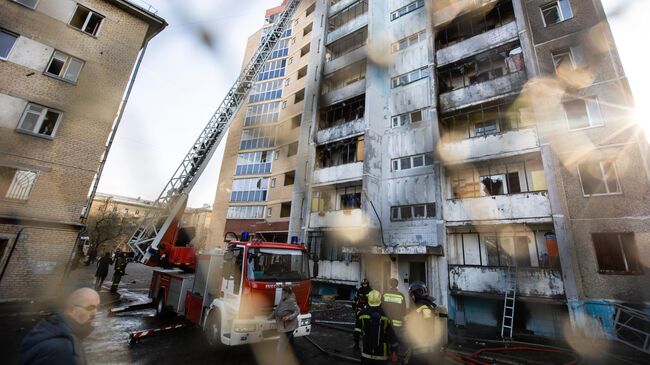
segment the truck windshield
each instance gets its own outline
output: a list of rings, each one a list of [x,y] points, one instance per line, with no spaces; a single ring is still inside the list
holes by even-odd
[[[249,280],[262,281],[300,281],[309,279],[308,264],[308,258],[304,252],[296,250],[275,249],[267,248],[250,248],[248,254],[248,265],[247,276]]]

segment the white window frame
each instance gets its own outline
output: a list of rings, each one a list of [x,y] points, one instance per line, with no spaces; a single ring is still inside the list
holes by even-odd
[[[272,207],[267,207],[266,210],[267,210],[266,215],[268,217],[272,217]]]
[[[19,0],[11,0],[14,2],[33,10],[37,7],[40,0],[36,0],[36,1],[33,6],[33,7],[28,5],[24,3]]]
[[[52,55],[44,71],[44,74],[67,82],[76,83],[85,63],[83,60],[77,58],[60,51],[55,50]],[[59,75],[48,71],[52,63],[55,59],[62,60],[64,64]],[[67,78],[66,75],[69,71],[71,64],[75,61],[80,64],[79,68],[77,72],[74,76],[74,78]]]
[[[37,180],[38,176],[38,172],[36,171],[16,168],[7,166],[2,167],[8,168],[14,170],[14,174],[7,190],[1,198],[6,199],[17,201],[27,201],[32,192]],[[30,180],[28,186],[20,189],[20,191],[14,191],[21,187],[16,184],[19,184],[21,179],[25,178]]]
[[[427,153],[423,153],[410,156],[406,156],[392,159],[391,162],[391,171],[401,171],[430,166],[434,164],[433,152],[429,152]],[[401,159],[409,159],[409,163],[410,167],[408,168],[402,168]],[[414,160],[417,158],[422,158],[422,165],[414,167]],[[429,155],[431,164],[427,164],[427,155]]]
[[[544,26],[547,27],[554,24],[557,24],[570,19],[573,18],[573,10],[570,3],[570,0],[555,0],[540,6],[540,14],[542,18]],[[557,7],[560,19],[557,23],[547,24],[544,14],[544,10],[554,6]],[[565,14],[560,3],[566,1],[571,12],[569,15]]]
[[[0,60],[8,60],[14,48],[17,41],[20,36],[18,34],[14,33],[2,28],[0,28],[0,32],[7,34],[7,35],[15,37],[14,41],[12,45],[7,53],[7,56],[5,57],[0,56]]]
[[[18,124],[17,130],[21,132],[40,137],[50,139],[54,138],[63,118],[63,113],[62,111],[51,108],[38,104],[29,102],[26,106],[24,111]],[[37,132],[41,127],[46,115],[49,110],[58,114],[58,117],[55,123],[54,127],[52,131],[49,135]],[[31,113],[40,115],[33,129],[29,129],[23,128],[23,124],[26,116]],[[40,113],[36,113],[28,109],[32,106],[44,109]]]
[[[424,0],[417,0],[408,4],[397,9],[390,14],[390,20],[393,21],[410,13],[424,6]]]
[[[554,68],[557,73],[558,68],[561,64],[561,61],[559,64],[558,56],[564,55],[568,55],[573,70],[577,69],[577,65],[575,61],[575,58],[573,53],[573,49],[570,47],[565,47],[567,48],[562,48],[555,50],[551,52],[554,66]]]
[[[401,51],[411,46],[420,42],[426,38],[426,31],[425,29],[418,32],[414,33],[395,42],[391,45],[391,49],[392,53],[396,53]],[[404,48],[401,47],[402,42],[404,42]],[[417,39],[413,40],[414,36]]]
[[[425,66],[418,69],[410,71],[410,72],[396,76],[391,79],[391,88],[395,88],[407,85],[429,77],[429,73],[428,66]],[[406,80],[402,81],[403,78],[406,78]],[[414,75],[417,73],[417,76]]]
[[[579,163],[576,167],[577,170],[583,197],[601,196],[612,195],[621,195],[623,194],[617,169],[615,159],[605,159],[597,161],[599,165],[601,175],[600,178],[604,185],[607,191],[606,193],[599,193],[589,194],[585,192],[583,180],[580,172]],[[612,192],[609,191],[609,187],[605,180],[606,173],[604,165],[602,165],[606,162],[610,162],[612,166],[613,172],[616,178],[616,184],[618,191]],[[587,161],[583,163],[594,163],[594,161]]]
[[[429,203],[421,203],[405,205],[401,205],[391,206],[390,213],[390,220],[393,222],[399,222],[419,220],[426,220],[435,219],[436,209],[434,201]],[[411,218],[401,218],[401,209],[406,207],[410,208],[411,212]],[[415,217],[415,208],[420,206],[424,207],[424,217]],[[433,205],[433,217],[428,216],[427,205]],[[395,210],[397,212],[397,216],[395,218],[394,214]]]
[[[106,17],[98,12],[80,4],[78,4],[74,11],[71,15],[69,20],[67,24],[73,28],[93,37],[97,37],[101,30],[104,21]],[[71,24],[75,14],[80,7],[88,11],[88,14],[85,19],[83,24],[80,29]],[[95,33],[94,34],[86,31],[85,28],[87,27],[90,20],[93,14],[101,18],[99,25]]]
[[[600,103],[597,98],[593,97],[584,97],[586,98],[567,100],[562,103],[569,131],[576,131],[591,128],[603,127],[605,124],[605,119],[603,115],[600,107]],[[564,105],[565,103],[574,101],[577,100],[581,100],[583,101],[589,123],[589,125],[584,127],[572,128],[571,121]],[[596,108],[598,116],[592,114],[595,110],[591,109]],[[592,107],[590,109],[589,105],[591,103]],[[599,119],[595,118],[599,116]]]
[[[391,128],[397,128],[411,124],[421,122],[424,118],[424,108],[416,110],[401,114],[391,117]],[[420,114],[420,120],[413,123],[413,115],[419,112]]]

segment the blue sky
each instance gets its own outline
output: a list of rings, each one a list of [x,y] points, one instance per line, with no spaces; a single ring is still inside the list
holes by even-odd
[[[155,199],[217,107],[227,91],[238,76],[247,38],[262,25],[265,9],[278,5],[281,0],[248,0],[244,1],[208,0],[147,0],[170,25],[153,39],[148,48],[126,109],[99,186],[101,192],[151,199]],[[637,114],[646,124],[646,131],[650,133],[650,87],[650,73],[646,69],[650,54],[647,47],[639,45],[648,43],[638,31],[650,10],[650,0],[602,0],[606,12],[612,14],[610,21],[623,63],[638,105]],[[195,207],[213,203],[223,149],[217,151],[190,196],[189,205]]]

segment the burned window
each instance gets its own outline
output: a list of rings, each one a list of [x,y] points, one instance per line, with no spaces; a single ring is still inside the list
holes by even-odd
[[[592,236],[594,247],[600,273],[627,274],[641,274],[642,272],[638,258],[638,254],[633,233],[593,233]]]
[[[605,125],[604,124],[604,119],[601,112],[598,100],[594,98],[586,98],[582,99],[577,99],[564,102],[563,104],[570,130],[571,129],[578,129]]]
[[[437,49],[441,49],[504,25],[514,21],[515,19],[512,1],[511,0],[501,1],[495,5],[493,3],[457,17],[450,23],[439,30],[436,35]]]
[[[578,170],[583,190],[585,196],[595,195],[612,194],[620,193],[621,191],[614,160],[611,159],[602,161],[596,160],[584,162],[578,165]]]
[[[545,191],[547,188],[542,162],[539,158],[533,158],[520,161],[510,161],[506,163],[493,162],[489,164],[479,164],[473,167],[462,169],[453,169],[448,172],[449,179],[451,187],[451,193],[454,198],[468,198],[486,196],[491,196],[513,194],[525,192],[540,191]]]
[[[392,160],[392,167],[393,171],[404,170],[424,166],[428,166],[433,164],[434,160],[433,153],[426,153],[405,157],[398,158]]]
[[[317,147],[317,168],[324,168],[346,164],[357,162],[363,160],[363,152],[364,136],[354,138],[332,143]]]
[[[311,208],[311,212],[316,212],[323,213],[331,211],[347,210],[354,209],[359,209],[361,206],[362,186],[358,185],[353,185],[349,186],[346,186],[321,190],[316,190],[312,192]]]
[[[365,45],[367,41],[367,36],[368,34],[367,27],[363,27],[363,28],[337,40],[326,46],[326,62],[336,59]]]
[[[391,119],[391,128],[395,128],[409,124],[416,123],[422,121],[423,117],[423,110],[418,110],[410,112],[394,116]]]
[[[424,204],[417,204],[411,205],[395,206],[391,207],[391,221],[419,220],[424,219],[428,219],[435,218],[435,203],[426,203]]]
[[[85,7],[78,5],[69,24],[73,27],[86,33],[91,35],[96,36],[100,26],[104,18],[105,17]]]
[[[544,22],[545,26],[547,26],[558,23],[573,17],[573,15],[569,0],[558,0],[546,4],[540,7],[541,12]]]
[[[344,193],[339,196],[341,209],[345,210],[352,209],[359,209],[361,206],[361,192],[350,192],[348,193]]]
[[[319,121],[319,128],[324,129],[336,126],[363,118],[365,113],[365,94],[360,95],[329,106],[325,108],[321,109]]]
[[[328,19],[328,31],[331,32],[341,27],[351,21],[368,12],[368,0],[359,0],[348,6]]]

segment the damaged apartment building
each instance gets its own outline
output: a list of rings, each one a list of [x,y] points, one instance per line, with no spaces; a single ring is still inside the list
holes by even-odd
[[[650,293],[647,285],[650,250],[647,200],[650,175],[647,143],[643,132],[631,117],[632,96],[600,1],[550,0],[383,1],[361,0],[317,0],[300,4],[313,11],[307,21],[294,23],[295,46],[289,52],[298,73],[283,84],[280,116],[273,121],[275,136],[296,144],[291,161],[276,169],[276,158],[285,159],[281,143],[267,148],[274,167],[250,184],[269,193],[255,204],[255,217],[245,216],[252,232],[260,232],[281,218],[285,234],[307,244],[319,271],[312,274],[316,292],[350,298],[362,277],[369,278],[373,287],[384,290],[390,277],[398,278],[403,293],[413,281],[425,281],[438,304],[448,307],[450,319],[458,326],[482,326],[553,337],[570,333],[598,333],[607,338],[618,337],[616,324],[621,314],[643,316]],[[232,179],[241,130],[232,129],[224,163],[230,174],[222,172],[219,192],[232,187],[233,194],[222,200],[229,207],[244,205],[233,198],[240,182]],[[514,309],[503,310],[507,293],[515,293]],[[291,187],[284,186],[283,170],[291,170]],[[243,225],[230,214],[225,226]],[[275,216],[279,203],[284,216]],[[281,200],[272,189],[282,190]]]

